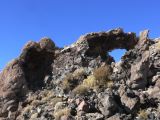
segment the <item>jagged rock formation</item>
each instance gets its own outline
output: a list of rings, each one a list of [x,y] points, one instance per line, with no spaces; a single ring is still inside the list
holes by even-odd
[[[57,48],[51,39],[47,38],[40,39],[40,42],[28,42],[23,49],[21,55],[16,59],[9,63],[6,67],[0,74],[0,119],[7,120],[5,119],[14,120],[50,120],[54,119],[59,120],[110,120],[155,119],[160,119],[160,92],[160,39],[151,40],[148,36],[148,30],[142,31],[138,38],[135,33],[126,33],[121,29],[119,28],[105,32],[92,33],[81,36],[78,41],[67,47],[63,48]],[[127,51],[119,63],[115,63],[114,58],[107,53],[115,49],[126,49]]]

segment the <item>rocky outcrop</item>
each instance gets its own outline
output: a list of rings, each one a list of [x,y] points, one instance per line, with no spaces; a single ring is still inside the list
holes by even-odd
[[[51,70],[50,66],[52,62],[54,54],[54,44],[50,39],[46,38],[43,38],[39,43],[33,42],[32,41],[26,44],[19,58],[16,59],[9,63],[0,75],[0,87],[1,85],[0,92],[0,101],[1,99],[0,106],[1,106],[0,111],[0,116],[5,116],[6,118],[9,114],[9,112],[14,112],[18,109],[18,105],[20,101],[22,101],[29,90],[35,90],[42,87],[43,85],[43,80],[45,76],[45,75],[50,74]]]
[[[147,79],[147,75],[149,71],[149,59],[150,53],[148,49],[149,49],[149,47],[148,42],[149,44],[148,35],[148,31],[145,31],[141,33],[140,38],[136,46],[138,50],[139,49],[141,52],[141,57],[139,61],[137,61],[131,65],[131,74],[132,72],[130,79],[130,84],[132,87],[133,88],[137,89],[141,89],[145,88],[148,82]]]
[[[137,42],[137,39],[135,33],[124,33],[122,29],[120,28],[112,30],[106,32],[92,33],[83,36],[82,35],[78,41],[77,41],[75,46],[77,46],[79,52],[83,53],[88,56],[93,56],[95,57],[99,55],[103,57],[101,58],[105,57],[107,52],[112,50],[115,49],[124,49],[128,50],[134,47],[134,46]]]
[[[19,58],[23,63],[23,72],[24,70],[26,80],[30,89],[37,89],[35,88],[39,87],[41,88],[43,85],[44,79],[46,75],[51,75],[51,71],[52,71],[51,65],[53,61],[54,55],[55,44],[53,43],[51,39],[47,38],[42,38],[39,43],[33,42],[32,41],[27,43],[23,49],[23,50]]]
[[[17,59],[15,59],[6,66],[6,67],[0,75],[0,81],[1,85],[0,92],[0,107],[0,116],[4,116],[7,117],[9,111],[11,112],[15,112],[18,108],[18,103],[21,97],[25,95],[27,93],[28,89],[27,84],[25,79],[23,70],[22,69],[22,62]]]
[[[147,119],[160,119],[160,112],[159,108],[160,96],[159,92],[160,90],[160,39],[151,40],[148,36],[149,30],[144,30],[138,38],[135,33],[125,33],[120,27],[106,32],[91,33],[81,36],[76,42],[69,46],[64,48],[60,48],[56,47],[53,41],[48,38],[44,38],[37,42],[29,41],[24,47],[19,57],[10,62],[0,74],[0,119],[19,120],[64,120],[119,120],[123,119],[127,120],[136,119],[134,120]],[[127,49],[126,53],[122,56],[121,61],[116,63],[113,57],[107,53],[115,49]]]

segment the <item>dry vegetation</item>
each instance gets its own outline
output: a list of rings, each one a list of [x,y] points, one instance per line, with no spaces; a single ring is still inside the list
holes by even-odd
[[[105,65],[107,66],[102,66],[98,68],[95,70],[94,70],[93,74],[97,82],[97,86],[101,86],[108,87],[108,85],[112,83],[112,82],[109,77],[111,74],[111,70],[110,66],[109,66]]]
[[[77,85],[78,85],[79,81],[84,74],[85,76],[85,72],[83,68],[79,68],[81,69],[77,69],[73,74],[68,74],[64,79],[62,83],[62,89],[63,87],[64,91],[68,91],[67,92],[74,89]]]
[[[147,120],[148,116],[147,111],[145,110],[140,109],[140,111],[138,113],[138,117],[142,120]]]
[[[62,89],[63,87],[64,91],[68,91],[73,89],[75,84],[74,85],[75,81],[72,74],[68,74],[64,79],[62,83]]]
[[[90,89],[97,89],[102,86],[103,87],[107,88],[107,87],[111,88],[113,86],[113,82],[110,80],[108,76],[111,74],[111,70],[109,66],[103,66],[101,67],[100,67],[96,69],[95,70],[93,73],[94,74],[87,77],[87,78],[83,80],[83,83],[79,85],[74,89],[73,90],[72,92],[75,94],[82,95],[86,93],[88,93],[86,92]]]
[[[111,70],[109,66],[104,66],[100,67],[94,70],[93,75],[88,76],[87,79],[84,80],[83,83],[84,84],[90,88],[97,88],[101,86],[106,87],[111,87],[113,83],[109,78],[110,74],[111,74]]]
[[[102,66],[94,70],[93,74],[96,80],[101,81],[99,82],[107,81],[110,79],[108,77],[111,73],[111,68],[108,66]]]
[[[65,108],[61,110],[60,110],[55,113],[54,114],[55,120],[60,120],[62,116],[66,115],[67,116],[71,115],[70,114],[70,109],[66,108]]]
[[[84,79],[83,84],[89,87],[89,88],[93,88],[97,86],[97,82],[98,82],[94,76],[92,75],[91,75],[86,78],[88,79]]]
[[[73,94],[78,95],[83,95],[87,93],[89,89],[88,88],[88,87],[82,84],[80,85],[78,85],[73,91],[72,90]]]

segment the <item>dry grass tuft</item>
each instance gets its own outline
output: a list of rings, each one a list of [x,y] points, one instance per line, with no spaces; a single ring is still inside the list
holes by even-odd
[[[93,87],[97,86],[97,82],[98,82],[94,76],[92,75],[91,75],[86,78],[88,79],[84,79],[83,84],[90,88],[95,88]]]
[[[75,70],[73,74],[74,79],[75,78],[80,77],[86,74],[84,68],[80,68],[76,70]]]
[[[80,81],[83,77],[81,77],[85,75],[85,70],[82,68],[79,69],[75,70],[76,71],[72,74],[68,74],[64,79],[62,83],[62,89],[63,87],[64,91],[69,92],[69,91],[74,89],[79,83]]]
[[[141,110],[138,112],[138,117],[142,120],[147,120],[148,119],[148,115],[146,111],[146,110],[139,109]]]
[[[62,83],[62,88],[66,91],[72,90],[73,89],[76,82],[74,79],[73,75],[72,74],[68,74],[64,79]]]
[[[66,108],[63,109],[58,111],[59,112],[54,113],[55,120],[60,120],[62,116],[66,115],[69,116],[70,114],[70,109]]]
[[[109,88],[113,86],[113,81],[110,80],[109,77],[111,74],[111,68],[108,66],[103,66],[101,67],[100,67],[94,70],[93,75],[88,76],[87,79],[84,79],[83,84],[90,88],[94,88],[92,89],[99,88],[101,86],[106,87],[104,88],[108,87],[109,87]]]
[[[89,89],[88,88],[88,87],[82,84],[80,85],[78,85],[73,91],[72,90],[73,94],[78,95],[83,95],[87,93]]]
[[[94,70],[93,74],[96,79],[96,80],[103,81],[110,79],[108,77],[110,74],[111,76],[111,68],[108,66],[102,66]]]

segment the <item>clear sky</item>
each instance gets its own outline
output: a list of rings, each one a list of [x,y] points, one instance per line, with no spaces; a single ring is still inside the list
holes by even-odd
[[[77,40],[81,34],[90,32],[105,31],[109,29],[120,27],[124,28],[124,31],[128,32],[131,31],[135,32],[139,35],[139,31],[146,29],[150,29],[150,37],[154,38],[160,36],[160,0],[0,0],[0,70],[12,59],[18,56],[24,44],[29,40],[33,40],[37,41],[41,38],[45,36],[52,38],[57,45],[57,46],[61,46],[68,45]],[[111,55],[116,56],[116,60],[118,60],[122,52],[115,52]]]

